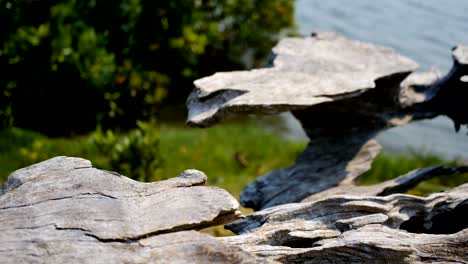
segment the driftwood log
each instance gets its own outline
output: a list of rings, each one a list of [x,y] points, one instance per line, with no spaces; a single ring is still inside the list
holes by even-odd
[[[464,102],[468,96],[468,47],[459,46],[453,50],[454,68],[441,79],[434,73],[413,73],[417,64],[387,48],[350,40],[332,33],[321,33],[305,39],[291,38],[283,40],[273,49],[268,68],[242,72],[220,73],[195,81],[195,91],[188,98],[189,124],[202,127],[210,126],[234,114],[245,113],[275,113],[290,111],[299,119],[311,141],[292,167],[274,171],[257,179],[241,192],[241,204],[260,210],[244,218],[238,209],[239,204],[227,191],[214,187],[205,187],[206,175],[197,170],[187,170],[175,178],[155,183],[139,183],[119,174],[93,168],[90,162],[79,158],[58,157],[12,172],[0,191],[0,263],[357,263],[468,263],[468,183],[444,192],[418,198],[404,193],[422,181],[442,175],[468,172],[468,166],[435,166],[416,170],[392,180],[370,186],[358,186],[359,177],[368,170],[381,148],[374,138],[380,131],[415,120],[445,115],[453,119],[456,129],[468,123],[468,116]],[[221,224],[238,235],[224,238],[215,238],[195,230]]]
[[[194,126],[207,127],[232,115],[242,113],[278,113],[290,110],[301,123],[310,140],[306,149],[298,158],[294,166],[272,172],[257,179],[246,187],[241,194],[241,204],[258,210],[281,204],[301,201],[309,196],[360,176],[370,169],[372,162],[381,149],[374,139],[379,132],[392,127],[406,124],[412,121],[446,115],[452,119],[457,130],[468,123],[468,114],[464,103],[468,97],[468,83],[461,80],[468,75],[468,46],[459,46],[453,50],[454,66],[444,78],[438,78],[436,72],[412,73],[417,67],[416,63],[390,49],[347,39],[334,33],[320,33],[308,38],[288,38],[281,41],[272,51],[269,68],[249,71],[220,73],[195,81],[195,88],[187,101],[189,112],[187,123]]]
[[[337,187],[311,197],[301,203],[291,203],[273,207],[257,212],[227,226],[227,228],[240,235],[223,239],[223,241],[236,245],[249,252],[285,263],[416,263],[425,262],[464,263],[468,262],[468,183],[443,193],[437,193],[424,197],[419,197],[402,194],[394,194],[416,185],[420,181],[437,175],[459,171],[468,171],[468,167],[453,167],[435,166],[430,168],[418,170],[396,179],[373,186],[360,187],[356,186]]]
[[[372,263],[467,262],[468,221],[466,212],[468,208],[468,183],[444,193],[438,193],[425,197],[419,197],[397,193],[410,188],[420,181],[442,174],[468,171],[468,167],[435,166],[415,171],[393,180],[372,186],[347,186],[348,194],[332,189],[301,203],[286,204],[266,209],[231,223],[226,227],[239,235],[225,238],[216,238],[191,230],[230,222],[243,217],[237,209],[239,203],[221,188],[199,186],[207,180],[201,171],[187,170],[176,178],[154,183],[139,183],[118,174],[92,168],[90,162],[79,158],[57,157],[12,173],[2,188],[0,198],[0,263],[277,263]]]
[[[189,112],[187,123],[192,126],[207,127],[233,115],[242,114],[268,114],[291,111],[300,122],[311,141],[292,167],[274,171],[256,179],[241,192],[241,204],[260,211],[226,227],[239,235],[223,239],[257,255],[287,263],[350,263],[468,262],[468,214],[466,184],[443,194],[436,194],[423,198],[402,194],[424,180],[437,176],[467,171],[467,167],[454,167],[436,166],[411,172],[394,180],[371,186],[358,186],[359,177],[368,170],[382,147],[374,140],[377,134],[391,127],[404,125],[412,121],[444,115],[452,119],[457,131],[468,122],[468,114],[464,104],[468,95],[468,46],[459,46],[453,49],[454,66],[443,79],[436,72],[414,73],[417,64],[390,49],[347,39],[334,33],[320,33],[304,39],[294,38],[283,39],[273,50],[267,68],[248,71],[220,73],[195,81],[195,88],[187,101]]]
[[[175,178],[155,183],[140,183],[118,174],[92,168],[90,161],[77,158],[58,157],[17,171],[11,174],[1,190],[0,201],[0,263],[253,263],[264,261],[234,246],[223,243],[208,235],[189,230],[227,223],[242,216],[238,209],[238,202],[224,190],[214,187],[204,187],[207,177],[201,171],[187,170]]]

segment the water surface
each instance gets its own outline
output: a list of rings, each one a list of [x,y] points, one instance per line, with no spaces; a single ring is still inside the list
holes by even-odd
[[[312,32],[327,31],[333,31],[341,33],[350,38],[392,47],[402,54],[414,60],[420,64],[420,72],[437,66],[443,76],[450,68],[452,63],[451,56],[451,48],[458,44],[468,45],[468,0],[419,0],[394,0],[382,1],[368,0],[348,1],[296,0],[296,16],[300,31],[304,35],[308,35]],[[452,122],[448,118],[440,117],[435,119],[416,122],[401,128],[396,128],[389,130],[378,137],[379,142],[384,145],[384,150],[390,153],[412,152],[437,155],[447,159],[460,158],[468,160],[468,142],[467,129],[462,129],[457,135],[454,131]],[[300,128],[289,119],[294,135],[301,136]]]

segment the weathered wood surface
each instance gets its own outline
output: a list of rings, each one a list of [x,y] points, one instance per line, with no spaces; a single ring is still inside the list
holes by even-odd
[[[335,34],[321,33],[309,38],[301,39],[296,38],[283,40],[272,50],[272,68],[240,72],[220,73],[195,81],[195,88],[187,102],[189,110],[188,124],[205,127],[237,113],[276,113],[290,110],[300,122],[310,140],[306,149],[298,158],[295,165],[266,174],[245,187],[241,194],[241,205],[258,210],[281,204],[298,202],[315,193],[321,192],[366,172],[381,149],[374,139],[379,133],[391,127],[404,125],[412,121],[446,115],[452,119],[457,130],[468,123],[468,115],[465,104],[468,93],[468,83],[462,81],[462,77],[468,74],[468,46],[459,46],[453,50],[454,65],[451,71],[441,79],[435,72],[421,73],[410,73],[416,68],[416,64],[388,49],[347,39]]]
[[[284,39],[273,49],[269,68],[242,72],[219,73],[196,81],[194,91],[187,100],[189,111],[187,124],[205,128],[238,113],[266,114],[291,111],[301,123],[310,140],[306,149],[297,159],[296,164],[288,168],[277,170],[258,178],[241,192],[241,204],[259,211],[226,227],[239,235],[220,239],[257,255],[285,263],[423,263],[431,262],[468,263],[468,183],[447,192],[423,197],[400,194],[414,187],[420,182],[433,177],[468,171],[468,167],[435,166],[414,171],[390,181],[370,186],[358,186],[359,177],[369,169],[381,148],[374,139],[378,133],[391,127],[404,125],[412,121],[446,115],[454,121],[456,131],[468,122],[468,115],[465,104],[468,93],[468,46],[458,46],[453,51],[454,67],[443,79],[435,72],[413,73],[417,64],[388,49],[349,40],[335,34],[321,33],[305,39]]]
[[[416,170],[390,181],[370,186],[357,186],[358,178],[369,169],[380,148],[373,138],[382,130],[414,120],[446,115],[454,120],[455,128],[468,124],[468,116],[464,103],[467,97],[468,47],[460,46],[453,50],[454,67],[443,79],[433,72],[413,74],[415,63],[385,48],[348,40],[340,36],[326,33],[306,39],[286,39],[274,49],[270,68],[245,72],[223,73],[197,81],[195,91],[188,100],[190,110],[188,123],[199,126],[208,126],[234,113],[274,113],[291,110],[301,122],[311,141],[294,166],[276,171],[260,178],[245,188],[241,195],[242,204],[261,210],[243,219],[236,200],[223,189],[202,186],[207,178],[201,171],[187,170],[176,178],[154,183],[140,183],[118,174],[93,168],[89,161],[78,158],[58,157],[11,173],[0,192],[0,263],[273,263],[277,261],[284,263],[425,263],[429,262],[468,263],[468,183],[445,192],[422,197],[401,194],[424,180],[438,176],[468,171],[466,166],[451,167],[442,165]],[[224,224],[238,236],[216,238],[194,231],[205,227]]]
[[[263,261],[235,247],[222,243],[209,236],[190,230],[227,223],[243,216],[238,209],[238,202],[229,194],[220,188],[199,186],[205,184],[207,177],[201,171],[188,170],[175,178],[153,183],[140,183],[118,174],[92,168],[90,161],[78,158],[58,157],[17,171],[11,174],[3,186],[0,197],[0,263],[211,263],[254,263]]]
[[[370,186],[357,186],[351,176],[339,186],[309,197],[301,203],[285,204],[260,211],[228,225],[229,229],[241,235],[224,238],[216,238],[191,230],[229,222],[240,218],[237,201],[220,188],[198,186],[206,182],[206,177],[201,171],[187,170],[176,178],[154,183],[139,183],[118,174],[92,168],[90,162],[79,158],[58,157],[12,173],[3,187],[0,196],[0,263],[277,263],[348,263],[352,262],[365,263],[467,262],[468,220],[468,183],[444,193],[433,194],[427,197],[417,197],[398,193],[415,186],[418,182],[443,174],[468,171],[468,167],[435,166],[415,171],[390,181]]]
[[[195,126],[206,127],[237,112],[248,113],[276,113],[306,108],[317,104],[339,100],[356,96],[363,92],[376,87],[376,81],[384,78],[400,80],[417,68],[417,64],[413,61],[400,55],[391,49],[367,43],[352,41],[334,33],[321,33],[309,38],[285,38],[272,50],[270,68],[246,71],[219,73],[195,81],[195,90],[189,97],[187,102],[189,111],[187,123]]]
[[[394,194],[380,197],[375,195],[377,190],[381,195],[388,189],[399,190],[395,186],[405,186],[414,185],[415,179],[421,180],[431,174],[437,174],[444,170],[455,170],[461,168],[451,168],[439,166],[421,170],[395,180],[367,188],[361,186],[359,190],[350,190],[351,194],[329,195],[324,198],[306,202],[281,205],[262,210],[227,226],[231,230],[241,235],[221,239],[224,241],[239,246],[246,251],[284,263],[443,263],[468,263],[468,183],[459,187],[443,193],[437,193],[424,197],[419,197],[402,194]]]

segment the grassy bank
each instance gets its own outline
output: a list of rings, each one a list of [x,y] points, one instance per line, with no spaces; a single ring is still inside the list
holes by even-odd
[[[154,181],[173,177],[184,170],[190,168],[198,169],[206,173],[209,178],[208,184],[224,188],[237,197],[242,188],[256,177],[272,170],[293,164],[296,157],[305,147],[305,142],[300,142],[284,139],[271,131],[258,126],[250,122],[239,124],[220,125],[209,129],[196,129],[170,125],[162,125],[160,129],[160,153],[162,157],[162,162],[150,179]],[[111,170],[109,154],[100,152],[93,142],[91,135],[67,139],[62,138],[50,139],[37,133],[16,128],[0,131],[0,182],[4,181],[11,172],[19,168],[59,155],[83,157],[92,161],[95,167]],[[380,155],[373,164],[372,170],[365,174],[361,180],[362,184],[371,184],[395,177],[417,168],[443,163],[448,163],[434,157],[422,156],[409,157]],[[445,189],[468,181],[468,174],[436,178],[424,183],[411,192],[420,195],[435,191],[441,191]]]

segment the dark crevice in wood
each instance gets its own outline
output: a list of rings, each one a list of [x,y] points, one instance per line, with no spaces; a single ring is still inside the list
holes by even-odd
[[[300,238],[292,239],[286,242],[281,244],[281,246],[284,246],[292,248],[311,248],[320,246],[315,243],[319,241],[323,238],[318,237],[316,238]]]
[[[461,231],[464,229],[468,228],[468,203],[464,203],[457,206],[453,209],[446,211],[440,213],[433,216],[428,220],[426,214],[420,213],[412,217],[408,220],[404,222],[400,225],[400,229],[413,233],[440,234],[453,234]]]

